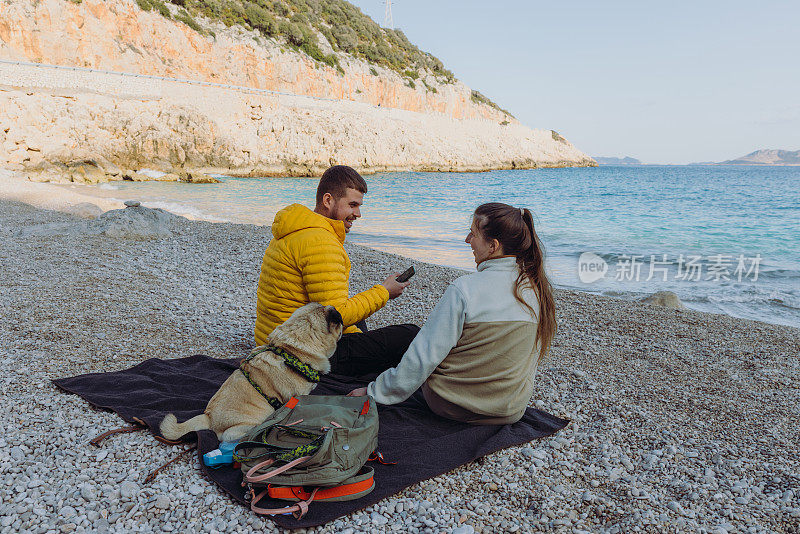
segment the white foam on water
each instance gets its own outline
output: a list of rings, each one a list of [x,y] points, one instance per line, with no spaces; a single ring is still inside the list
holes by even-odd
[[[193,206],[174,202],[152,201],[141,201],[142,205],[149,208],[159,208],[174,214],[193,219],[203,220],[211,222],[230,222],[229,220],[211,215]]]
[[[155,201],[141,200],[141,205],[148,208],[156,208],[164,210],[176,215],[183,216],[191,219],[222,223],[228,223],[233,221],[212,215],[193,206],[175,202]],[[107,197],[108,200],[122,203],[130,198],[125,199],[113,197]]]
[[[140,174],[153,178],[159,178],[167,174],[166,172],[159,171],[157,170],[144,168],[137,171]]]
[[[120,186],[113,184],[107,183],[103,183],[98,186],[99,189],[106,190],[118,190]]]

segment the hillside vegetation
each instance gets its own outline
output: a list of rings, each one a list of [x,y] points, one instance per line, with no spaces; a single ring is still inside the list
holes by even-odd
[[[204,31],[194,19],[198,15],[229,26],[240,25],[257,31],[267,37],[284,37],[289,44],[305,52],[315,59],[333,66],[339,65],[335,55],[323,53],[314,30],[321,32],[335,51],[340,51],[375,64],[390,68],[412,79],[418,79],[420,70],[431,71],[442,82],[454,80],[453,74],[445,68],[440,60],[430,54],[423,52],[409,41],[402,31],[383,28],[353,5],[343,0],[168,0],[172,4],[183,8],[172,18],[185,22],[199,31]],[[140,7],[146,10],[155,10],[167,17],[172,17],[171,11],[162,0],[136,0]]]

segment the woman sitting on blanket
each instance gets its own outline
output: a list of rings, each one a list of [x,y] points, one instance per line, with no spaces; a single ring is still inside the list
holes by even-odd
[[[450,284],[443,296],[396,366],[385,370],[365,388],[354,389],[349,395],[371,395],[380,404],[394,404],[405,400],[421,386],[426,401],[432,411],[443,417],[474,424],[506,424],[518,421],[524,413],[533,392],[533,379],[539,362],[547,352],[556,329],[556,322],[552,289],[545,273],[543,248],[535,231],[530,210],[497,203],[487,203],[475,209],[470,231],[465,241],[471,245],[478,272],[460,277]]]

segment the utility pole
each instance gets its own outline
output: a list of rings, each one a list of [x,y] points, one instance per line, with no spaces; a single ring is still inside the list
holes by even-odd
[[[384,27],[391,29],[394,29],[393,19],[392,15],[391,6],[392,3],[391,0],[385,0],[385,8]]]

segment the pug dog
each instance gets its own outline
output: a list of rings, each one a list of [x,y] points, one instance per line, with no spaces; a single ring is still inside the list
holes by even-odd
[[[264,394],[257,390],[242,371],[238,369],[224,382],[208,403],[204,412],[182,423],[178,423],[174,414],[168,414],[160,424],[161,435],[170,440],[177,440],[189,432],[210,429],[216,433],[220,442],[239,440],[253,427],[261,423],[275,411],[265,397],[272,397],[286,403],[292,396],[309,394],[316,384],[286,364],[282,356],[268,350],[258,353],[242,362],[241,367]],[[327,373],[330,369],[329,359],[335,351],[343,330],[342,317],[333,306],[324,306],[318,303],[310,303],[298,309],[282,324],[273,330],[267,338],[267,343],[289,353],[302,363],[321,374]]]

